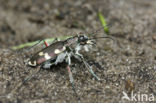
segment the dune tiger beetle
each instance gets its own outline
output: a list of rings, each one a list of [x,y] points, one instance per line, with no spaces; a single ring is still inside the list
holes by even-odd
[[[36,67],[39,66],[46,69],[46,68],[50,68],[52,65],[56,65],[63,62],[64,61],[68,64],[67,68],[69,75],[70,81],[72,85],[74,91],[75,91],[74,82],[74,81],[71,70],[70,66],[71,64],[71,57],[73,57],[83,62],[85,66],[94,77],[98,80],[100,80],[100,79],[93,71],[91,66],[87,63],[83,57],[83,55],[78,52],[83,49],[86,51],[89,51],[93,45],[95,45],[96,42],[94,41],[97,39],[104,38],[108,38],[112,39],[112,38],[105,36],[107,37],[92,37],[90,38],[85,35],[77,35],[72,37],[71,37],[63,41],[57,41],[48,46],[49,45],[45,42],[44,42],[46,46],[45,48],[39,51],[35,54],[29,59],[28,64],[30,66]],[[23,81],[26,81],[30,78],[27,78]]]

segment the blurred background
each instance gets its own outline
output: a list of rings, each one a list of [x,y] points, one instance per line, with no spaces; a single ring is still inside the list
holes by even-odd
[[[30,74],[32,68],[28,67],[23,63],[25,55],[20,56],[20,54],[16,53],[9,49],[14,46],[47,38],[65,36],[72,36],[78,33],[89,33],[101,28],[101,23],[97,14],[100,12],[105,18],[107,23],[109,26],[110,35],[117,40],[118,44],[116,45],[110,40],[98,40],[97,48],[94,48],[91,53],[84,54],[88,61],[95,61],[101,64],[102,70],[97,69],[99,66],[94,66],[95,73],[104,81],[100,82],[96,81],[89,73],[81,63],[74,66],[73,73],[75,79],[77,91],[80,98],[79,102],[88,103],[119,103],[123,102],[122,97],[123,96],[122,92],[124,91],[130,94],[133,90],[136,94],[138,92],[152,94],[154,95],[156,101],[156,12],[156,0],[0,0],[0,86],[0,102],[31,103],[36,103],[55,102],[59,103],[66,102],[78,102],[72,90],[69,80],[67,72],[63,67],[56,67],[56,70],[43,70],[29,82],[12,94],[7,96],[22,80]],[[105,33],[102,29],[95,35],[101,36]],[[128,103],[131,101],[127,101],[124,103]]]
[[[98,11],[101,11],[107,18],[109,11],[109,0],[94,1],[88,0],[90,1],[82,0],[73,0],[69,1],[63,0],[32,0],[11,0],[5,1],[7,0],[1,0],[0,3],[1,3],[0,10],[1,14],[0,15],[0,28],[1,26],[0,33],[1,34],[0,39],[1,47],[10,46],[32,41],[49,37],[55,37],[63,35],[73,35],[82,31],[90,31],[94,28],[95,30],[101,27],[97,15]]]

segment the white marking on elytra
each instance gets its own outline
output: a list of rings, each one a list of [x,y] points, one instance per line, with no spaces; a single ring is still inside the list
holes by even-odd
[[[30,61],[27,63],[31,66],[36,66],[36,61],[33,62],[33,63]]]
[[[46,60],[49,60],[51,58],[48,53],[45,53],[44,56]]]
[[[55,49],[54,53],[57,54],[61,53],[61,50],[57,49]]]
[[[63,51],[67,48],[64,46],[62,50]]]
[[[57,54],[58,54],[65,50],[66,49],[65,45],[62,50],[56,49],[55,49],[54,53]]]
[[[43,56],[45,54],[43,52],[39,52],[39,56]]]

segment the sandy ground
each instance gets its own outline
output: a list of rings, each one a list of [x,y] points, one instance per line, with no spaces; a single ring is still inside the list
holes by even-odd
[[[24,0],[0,0],[0,103],[55,103],[53,102],[62,103],[73,103],[77,102],[84,103],[138,103],[139,99],[136,97],[137,101],[132,100],[130,101],[126,99],[122,100],[123,95],[123,91],[131,97],[132,92],[136,95],[147,94],[149,99],[151,95],[152,95],[156,103],[156,28],[156,0],[85,0],[87,1],[79,0]],[[98,63],[102,66],[93,65],[94,71],[102,80],[98,81],[88,72],[83,63],[75,61],[73,63],[72,70],[75,81],[76,89],[80,100],[75,96],[70,83],[67,71],[64,64],[60,64],[59,66],[53,67],[49,70],[42,70],[29,81],[19,88],[16,87],[27,77],[36,70],[36,68],[32,68],[25,65],[24,61],[34,53],[36,52],[35,50],[30,53],[28,52],[19,52],[10,50],[9,48],[16,45],[50,37],[56,37],[68,35],[71,36],[81,32],[91,32],[101,27],[100,21],[96,15],[99,10],[106,18],[107,22],[110,26],[110,35],[116,39],[118,43],[117,45],[108,39],[102,39],[97,41],[97,47],[88,53],[83,53],[88,62],[93,61]],[[100,31],[95,35],[102,36],[105,32]],[[145,103],[149,103],[149,101]]]

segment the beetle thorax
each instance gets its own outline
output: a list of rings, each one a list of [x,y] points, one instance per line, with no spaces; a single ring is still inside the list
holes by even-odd
[[[78,37],[76,36],[71,38],[70,38],[66,40],[64,45],[67,46],[69,46],[76,45],[78,41]]]

